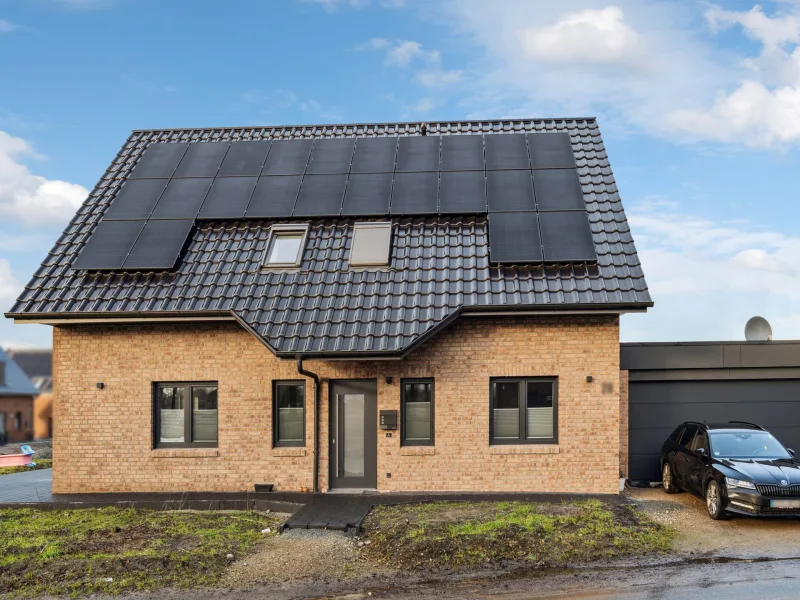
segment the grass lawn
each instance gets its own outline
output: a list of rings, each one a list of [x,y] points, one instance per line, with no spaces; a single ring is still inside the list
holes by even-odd
[[[260,532],[269,526],[274,534],[282,519],[277,515],[245,512],[167,512],[112,508],[40,511],[31,509],[0,509],[0,597],[26,597],[40,594],[76,596],[99,592],[114,593],[131,590],[152,590],[167,586],[183,588],[216,584],[231,560],[227,554],[239,558],[266,536]]]
[[[372,541],[364,549],[364,555],[385,565],[401,569],[471,567],[505,564],[517,564],[535,567],[560,566],[579,561],[587,561],[671,550],[673,532],[629,507],[593,499],[561,504],[509,502],[453,503],[446,502],[376,507],[364,521],[364,539]]]
[[[22,466],[0,467],[0,475],[3,475],[28,471],[52,468],[52,459],[35,459],[34,457],[35,467]]]

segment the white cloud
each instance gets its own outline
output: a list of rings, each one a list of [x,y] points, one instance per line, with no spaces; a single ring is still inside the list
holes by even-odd
[[[0,33],[9,33],[17,29],[18,27],[16,24],[4,19],[0,19]]]
[[[372,50],[386,53],[384,63],[388,66],[405,69],[413,65],[417,66],[414,78],[421,86],[431,89],[442,89],[450,87],[462,81],[464,73],[460,70],[448,70],[443,67],[443,61],[440,51],[436,49],[428,50],[419,42],[412,40],[401,40],[392,42],[384,38],[378,37],[356,47],[360,50]]]
[[[543,27],[538,26],[521,29],[518,34],[525,58],[547,62],[562,63],[574,62],[639,64],[646,50],[641,36],[626,23],[622,9],[617,6],[609,6],[602,9],[588,9],[567,13],[552,25]]]
[[[28,226],[63,224],[72,216],[88,195],[88,190],[80,185],[58,180],[50,180],[30,172],[29,168],[18,159],[22,157],[41,158],[25,140],[0,131],[0,216],[20,222]]]
[[[419,71],[416,77],[418,82],[425,87],[430,88],[439,88],[448,87],[460,82],[462,79],[463,74],[461,70],[444,70],[436,68]]]
[[[386,57],[386,64],[403,68],[407,67],[414,58],[427,55],[428,53],[424,52],[420,43],[415,41],[407,40],[399,42],[388,50]]]
[[[421,98],[417,103],[410,107],[409,106],[410,111],[419,113],[424,112],[428,112],[432,110],[436,107],[436,103],[432,99],[428,98]]]
[[[8,260],[0,258],[0,315],[4,312],[8,310],[19,295],[22,290],[22,284],[16,279],[11,270],[11,266]]]
[[[745,322],[751,316],[759,314],[781,325],[775,332],[776,338],[800,337],[800,270],[796,262],[800,253],[800,238],[741,222],[717,222],[682,212],[672,203],[652,201],[635,206],[627,212],[647,280],[656,305],[648,317],[629,316],[624,319],[635,329],[626,333],[625,339],[656,340],[741,339]],[[634,327],[641,321],[643,328]]]

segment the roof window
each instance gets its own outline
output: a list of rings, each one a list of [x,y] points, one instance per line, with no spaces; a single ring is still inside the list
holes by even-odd
[[[272,225],[264,266],[269,267],[298,267],[301,262],[308,232],[308,224],[303,225]]]
[[[388,266],[390,257],[392,223],[388,222],[361,222],[354,224],[354,233],[349,263],[351,267],[372,266]]]

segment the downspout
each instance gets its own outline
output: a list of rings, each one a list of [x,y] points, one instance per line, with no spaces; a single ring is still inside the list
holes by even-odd
[[[321,398],[320,377],[316,374],[303,368],[303,358],[301,354],[297,359],[297,370],[299,374],[313,379],[315,383],[314,400],[314,447],[313,470],[313,492],[317,494],[318,490],[319,453],[319,419]]]

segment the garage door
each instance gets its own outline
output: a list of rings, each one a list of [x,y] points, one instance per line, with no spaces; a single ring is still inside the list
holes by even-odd
[[[629,390],[629,479],[659,481],[659,454],[663,442],[680,422],[688,420],[701,421],[722,421],[741,420],[756,423],[772,432],[784,445],[800,451],[800,380],[716,380],[712,381],[679,381],[631,382]]]

